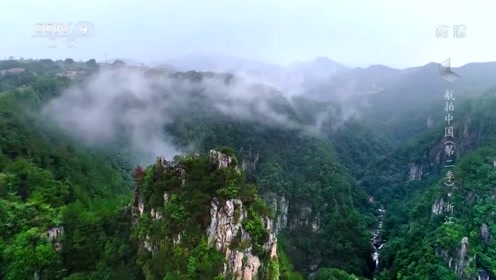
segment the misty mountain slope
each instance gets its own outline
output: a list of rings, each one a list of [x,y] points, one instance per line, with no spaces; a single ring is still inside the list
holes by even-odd
[[[455,91],[460,102],[472,98],[477,98],[485,91],[495,86],[496,82],[494,79],[490,78],[496,69],[496,64],[492,63],[483,63],[474,65],[468,64],[459,68],[452,69],[462,77],[449,85],[439,77],[439,64],[431,63],[419,68],[402,70],[408,72],[405,76],[398,80],[389,89],[385,89],[383,93],[370,98],[371,108],[367,111],[370,113],[369,117],[383,122],[389,123],[389,130],[400,140],[408,140],[417,133],[422,131],[421,127],[426,127],[428,118],[437,114],[442,111],[431,104],[439,104],[439,99],[448,88]],[[417,116],[426,116],[423,119]],[[408,128],[409,132],[403,128]]]
[[[242,166],[246,168],[250,179],[257,184],[261,193],[280,216],[275,227],[282,231],[288,230],[289,236],[291,258],[295,263],[297,269],[305,269],[314,263],[321,253],[322,266],[339,267],[358,274],[364,273],[356,268],[364,267],[364,263],[350,265],[353,258],[345,259],[346,254],[361,255],[364,262],[367,258],[368,241],[363,230],[365,225],[359,219],[360,215],[356,209],[360,200],[364,200],[364,193],[357,189],[352,180],[341,167],[330,148],[331,144],[325,141],[303,136],[293,136],[299,132],[270,128],[263,128],[256,124],[219,120],[215,121],[211,120],[208,124],[203,141],[205,151],[215,145],[226,145],[234,147],[238,153]],[[340,252],[332,243],[327,243],[345,236],[349,242],[356,242],[355,249],[349,247]],[[346,231],[340,232],[337,223],[348,223],[349,227],[356,228],[352,232]],[[330,214],[336,211],[342,214],[332,219]],[[343,219],[341,215],[350,215]],[[350,239],[352,234],[357,239]],[[322,252],[319,248],[325,248]]]
[[[180,58],[170,59],[158,64],[156,67],[167,69],[173,69],[184,72],[189,71],[211,72],[224,73],[231,73],[249,80],[274,86],[285,91],[300,92],[301,88],[305,88],[315,83],[325,82],[341,72],[345,72],[349,70],[347,66],[326,57],[317,57],[314,59],[306,61],[297,61],[285,66],[238,58],[225,56],[205,55],[197,54]]]
[[[487,168],[493,168],[492,154],[495,141],[494,127],[496,99],[494,90],[489,90],[480,98],[468,101],[458,106],[457,120],[453,123],[456,147],[455,154],[457,165],[455,173],[457,188],[450,191],[452,196],[448,198],[446,188],[441,182],[446,174],[445,164],[446,156],[443,146],[444,124],[440,123],[408,143],[401,146],[381,160],[373,162],[369,167],[361,184],[364,189],[389,210],[383,227],[386,231],[382,234],[388,241],[382,253],[385,271],[383,276],[387,279],[401,275],[405,277],[412,275],[414,268],[426,275],[444,275],[445,279],[458,279],[463,273],[449,267],[448,262],[451,256],[455,262],[463,261],[462,267],[467,267],[465,278],[470,279],[480,269],[490,271],[494,267],[492,257],[486,257],[492,245],[486,242],[481,243],[474,231],[479,231],[484,223],[491,228],[492,224],[488,218],[488,213],[479,210],[494,203],[484,198],[492,196],[492,189],[484,186],[491,186],[492,172]],[[441,217],[448,200],[456,206],[455,216],[458,224],[455,228],[443,226]],[[455,257],[460,252],[458,247],[464,236],[468,236],[468,243],[472,245],[471,254],[476,254],[485,260],[476,262],[468,259]],[[437,240],[426,234],[434,231]],[[468,217],[473,218],[480,222],[467,221]],[[424,259],[420,263],[419,258],[426,258],[429,251],[429,260]],[[411,244],[412,247],[404,248],[405,243]]]
[[[40,61],[23,63],[26,70],[4,76],[0,83],[14,90],[0,93],[2,125],[2,185],[7,186],[2,198],[9,206],[0,213],[9,228],[0,243],[3,263],[1,275],[40,275],[42,279],[59,272],[55,278],[90,279],[97,277],[127,279],[162,279],[166,264],[180,275],[202,273],[218,276],[223,258],[203,245],[194,225],[181,228],[182,223],[152,225],[148,214],[140,217],[141,230],[134,231],[132,224],[137,221],[126,206],[131,200],[129,165],[154,163],[160,154],[172,162],[177,154],[204,153],[222,146],[232,147],[239,168],[273,212],[273,232],[277,238],[277,263],[261,257],[260,276],[279,267],[281,279],[302,279],[293,270],[322,279],[326,277],[347,277],[351,274],[370,278],[373,274],[371,229],[378,222],[373,218],[374,208],[384,206],[387,210],[381,235],[387,241],[382,250],[378,278],[389,279],[413,277],[415,268],[422,276],[456,277],[462,273],[447,265],[450,257],[466,269],[467,277],[471,277],[477,267],[492,273],[492,243],[476,239],[476,229],[491,233],[493,226],[486,214],[492,202],[477,199],[490,196],[492,144],[496,138],[494,127],[496,98],[493,90],[457,95],[455,129],[457,148],[456,152],[463,188],[454,198],[461,208],[456,217],[459,222],[468,222],[467,217],[474,217],[476,221],[462,229],[445,227],[433,208],[438,209],[447,194],[437,187],[442,177],[443,92],[433,92],[437,82],[426,78],[434,66],[405,71],[405,87],[414,75],[426,80],[424,85],[412,85],[412,90],[427,96],[422,108],[395,108],[389,112],[392,121],[388,123],[376,104],[367,111],[358,111],[351,103],[338,100],[323,101],[301,96],[291,98],[273,87],[231,74],[207,72],[174,72],[121,65],[93,67],[91,62]],[[147,171],[147,185],[143,189],[144,208],[164,211],[185,221],[197,220],[202,226],[206,219],[206,201],[214,196],[233,195],[234,187],[223,188],[193,159],[189,173],[200,192],[173,189],[169,210],[161,209],[165,184],[159,184],[155,173]],[[54,247],[43,241],[47,262],[28,257],[32,264],[24,268],[15,265],[12,251],[24,256],[38,247],[27,242],[44,234],[49,228],[58,233],[63,225],[63,236],[54,240]],[[51,208],[30,221],[39,229],[30,231],[31,223],[11,226],[12,213],[33,203]],[[479,261],[469,260],[470,254],[458,259],[461,241],[474,245],[468,252],[480,256]],[[146,247],[146,233],[156,242],[164,241],[157,257]],[[183,245],[160,239],[159,232],[173,238],[183,230],[187,231]],[[385,90],[381,94],[393,104],[402,100],[416,101],[410,96],[400,96]],[[173,186],[178,180],[172,172],[163,178]],[[197,266],[201,255],[210,261],[211,267]],[[59,75],[76,69],[87,69],[75,76]],[[46,187],[51,185],[50,171],[61,188]],[[38,76],[32,74],[44,67],[51,70]],[[26,187],[23,173],[33,174]],[[183,254],[185,248],[196,250],[194,255]],[[48,171],[43,176],[34,171],[38,167]],[[377,71],[397,71],[377,66]],[[25,88],[17,79],[21,77],[27,83]],[[180,210],[187,206],[187,215]]]
[[[444,179],[439,179],[431,183],[426,191],[413,196],[400,208],[396,207],[388,210],[391,214],[386,223],[393,234],[389,235],[387,244],[382,252],[385,269],[378,279],[392,279],[397,276],[406,279],[418,279],[414,277],[425,277],[429,279],[434,276],[444,279],[477,279],[478,273],[488,273],[491,277],[495,276],[496,261],[495,256],[496,245],[491,237],[495,234],[494,217],[494,190],[492,186],[496,174],[494,168],[495,150],[494,145],[479,149],[460,160],[453,171],[456,179],[456,187],[450,189],[445,187],[443,183]],[[452,220],[447,220],[447,216],[453,216]]]
[[[391,197],[387,188],[392,188],[407,181],[411,173],[413,177],[421,176],[426,177],[431,174],[438,174],[444,159],[442,152],[442,142],[444,135],[445,122],[438,119],[435,125],[429,129],[418,135],[412,140],[402,145],[388,154],[381,159],[374,161],[369,167],[375,166],[375,168],[369,168],[365,176],[368,179],[361,184],[368,193],[384,198]],[[455,153],[456,158],[460,158],[466,153],[493,143],[496,138],[496,134],[494,134],[494,121],[496,118],[493,107],[496,106],[494,94],[495,90],[488,90],[480,98],[466,101],[458,106],[456,118],[453,126],[455,138],[453,141],[458,144]],[[380,177],[374,175],[378,170],[382,170]],[[412,184],[415,184],[415,180],[412,180]]]
[[[353,208],[358,207],[365,197],[364,193],[356,190],[352,181],[340,166],[332,151],[332,145],[324,138],[308,135],[308,129],[304,126],[300,116],[282,95],[274,93],[270,98],[264,93],[262,100],[255,99],[248,104],[239,104],[243,109],[264,110],[249,118],[244,115],[244,111],[229,111],[227,116],[233,116],[229,118],[217,112],[205,111],[209,104],[203,104],[202,111],[193,111],[190,117],[179,117],[179,121],[166,127],[180,141],[187,142],[191,134],[201,136],[197,141],[204,152],[218,145],[232,146],[237,151],[241,164],[246,170],[249,179],[256,183],[265,199],[280,216],[275,227],[282,231],[287,230],[291,233],[286,246],[297,269],[305,270],[315,262],[322,262],[319,266],[339,267],[360,275],[365,273],[359,269],[367,264],[351,264],[352,259],[344,259],[345,252],[334,251],[334,245],[326,245],[322,252],[317,248],[322,248],[321,242],[328,242],[330,235],[334,240],[351,232],[340,234],[332,224],[339,221],[323,222],[328,214],[343,206],[342,211],[349,211],[350,226],[355,222],[359,227],[361,223],[353,217],[359,215]],[[368,241],[362,230],[357,228],[357,249],[363,251],[352,255],[360,255],[363,261],[367,261]],[[252,108],[253,103],[261,105]],[[327,202],[331,197],[334,203]],[[321,261],[317,256],[322,253]],[[311,223],[315,229],[310,230]],[[318,229],[322,229],[322,233],[318,233]],[[346,249],[349,254],[351,247]]]
[[[67,80],[50,74],[41,76],[40,72],[28,85],[9,91],[0,92],[0,279],[61,279],[76,273],[81,277],[65,279],[90,279],[90,274],[113,278],[126,279],[119,276],[119,271],[132,279],[137,279],[134,269],[135,265],[133,244],[129,238],[129,220],[119,215],[119,209],[128,198],[131,187],[130,177],[127,173],[128,162],[118,155],[88,149],[70,140],[38,114],[41,106],[48,99],[58,95],[67,88]],[[41,66],[32,62],[24,64],[27,68],[26,73]],[[0,84],[6,82],[0,77]],[[84,274],[89,278],[81,278]]]
[[[410,139],[419,133],[428,128],[428,120],[437,118],[440,111],[436,105],[448,87],[456,92],[460,101],[479,97],[482,92],[496,85],[493,74],[496,70],[496,63],[471,63],[452,70],[462,77],[449,85],[439,77],[439,63],[431,63],[418,67],[403,69],[394,69],[379,65],[366,68],[357,68],[335,75],[329,82],[317,84],[307,88],[304,96],[320,101],[328,101],[350,108],[368,122],[375,123],[374,130],[385,130],[393,136],[395,142],[402,142]]]
[[[43,99],[39,104],[43,120],[51,121],[67,133],[67,137],[97,151],[110,147],[122,154],[130,153],[132,162],[148,162],[160,153],[170,157],[182,151],[203,151],[219,145],[232,145],[240,155],[241,166],[245,168],[250,182],[256,182],[264,198],[277,213],[275,226],[280,236],[281,251],[288,251],[295,268],[303,272],[310,272],[322,267],[340,268],[359,275],[369,275],[370,247],[368,227],[372,219],[363,215],[358,209],[366,208],[366,195],[357,188],[352,179],[340,165],[329,140],[317,134],[313,123],[305,123],[286,98],[272,88],[247,82],[229,75],[193,72],[172,74],[146,72],[136,67],[107,67],[96,75],[82,78],[64,91],[51,93],[51,85],[41,88]],[[89,248],[88,238],[102,238],[102,234],[110,236],[108,240],[103,239],[100,245],[111,246],[108,242],[129,239],[128,230],[122,230],[129,216],[119,214],[117,201],[98,211],[100,205],[93,210],[78,202],[69,205],[64,213],[63,257],[68,261],[62,265],[72,277],[95,275],[140,275],[133,264],[125,268],[114,263],[120,261],[127,263],[135,257],[135,242],[127,242],[128,246],[112,260],[98,248]],[[109,221],[121,230],[113,233],[112,228],[100,228],[102,221]],[[53,77],[63,69],[47,74],[44,82],[53,82]],[[78,237],[88,228],[94,229],[97,235],[85,234],[84,238]],[[75,200],[84,200],[85,193],[75,194]],[[102,257],[89,260],[86,256],[92,253]],[[70,262],[70,258],[75,256],[80,261]],[[98,190],[102,187],[98,183],[93,190]],[[112,161],[123,160],[111,156]],[[85,64],[75,63],[74,68]]]
[[[322,136],[331,142],[338,157],[340,162],[355,179],[360,180],[370,162],[390,152],[397,144],[394,140],[393,136],[386,131],[377,129],[373,121],[367,120],[351,108],[329,101],[318,101],[297,96],[291,99],[291,104],[304,124],[315,126]]]
[[[366,96],[382,92],[383,88],[388,88],[393,82],[400,78],[402,72],[398,69],[391,68],[381,65],[375,65],[365,68],[354,68],[347,71],[342,71],[325,81],[317,81],[317,83],[311,84],[306,87],[305,95],[314,99],[327,101],[338,100],[348,100]]]

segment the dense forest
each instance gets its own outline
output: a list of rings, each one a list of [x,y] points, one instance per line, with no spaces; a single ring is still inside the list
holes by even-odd
[[[471,92],[458,95],[455,121],[456,163],[452,170],[457,186],[448,190],[443,186],[444,171],[442,94],[437,84],[416,85],[408,90],[430,97],[418,102],[392,93],[412,83],[397,85],[382,95],[357,117],[344,118],[346,104],[303,96],[289,97],[268,86],[246,83],[235,75],[219,73],[179,72],[130,66],[118,61],[113,64],[97,64],[95,60],[77,62],[71,59],[57,60],[0,60],[0,279],[11,279],[326,279],[350,280],[363,279],[476,279],[481,275],[496,277],[496,255],[493,184],[496,177],[495,115],[496,91],[479,85],[477,94]],[[407,101],[416,103],[404,110],[384,105]],[[445,209],[452,211],[452,223],[445,223]]]

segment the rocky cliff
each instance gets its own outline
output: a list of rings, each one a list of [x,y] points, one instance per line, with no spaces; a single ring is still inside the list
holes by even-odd
[[[136,171],[136,186],[133,204],[134,214],[135,236],[142,244],[139,259],[147,279],[175,279],[183,276],[187,279],[199,279],[200,275],[204,279],[235,279],[239,280],[262,279],[278,279],[277,242],[272,213],[257,195],[254,185],[244,183],[244,176],[235,157],[227,151],[211,150],[208,156],[194,155],[175,159],[172,163],[159,157],[156,164],[144,170],[138,167]],[[159,267],[158,263],[163,263],[163,268]]]

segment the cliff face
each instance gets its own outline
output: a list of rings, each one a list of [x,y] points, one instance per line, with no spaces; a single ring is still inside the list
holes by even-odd
[[[235,279],[239,280],[262,279],[278,279],[277,241],[271,212],[258,196],[253,185],[245,184],[243,176],[235,157],[225,152],[211,150],[208,156],[195,155],[178,159],[174,163],[159,158],[156,164],[144,170],[136,168],[136,186],[134,200],[134,212],[135,236],[142,243],[139,259],[147,279],[164,279],[164,277],[185,277],[189,279],[200,279],[194,277],[201,277],[205,279]]]
[[[243,226],[243,222],[248,215],[247,211],[240,199],[228,200],[222,204],[218,199],[214,198],[211,203],[211,207],[210,211],[211,221],[207,231],[209,246],[214,246],[216,250],[222,252],[227,262],[223,272],[225,276],[228,272],[232,274],[234,279],[253,279],[257,274],[262,264],[260,258],[253,253],[252,237]],[[268,239],[263,244],[263,251],[268,253],[271,258],[277,258],[277,240],[275,236],[272,219],[264,218],[264,227],[268,235]]]

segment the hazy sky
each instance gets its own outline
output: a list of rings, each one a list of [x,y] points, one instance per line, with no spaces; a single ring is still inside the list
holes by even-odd
[[[364,66],[374,64],[383,64],[394,67],[418,66],[431,62],[440,62],[451,56],[454,67],[473,61],[496,61],[494,26],[496,22],[494,14],[496,4],[489,1],[399,0],[325,0],[321,1],[263,0],[176,0],[81,0],[77,1],[57,0],[36,1],[32,0],[2,0],[0,57],[50,58],[55,59],[71,57],[78,60],[96,59],[103,60],[106,52],[108,58],[126,58],[145,62],[158,61],[173,57],[197,53],[225,55],[284,64],[297,60],[311,59],[317,56],[325,56],[351,66]],[[58,38],[58,48],[47,48],[47,38],[32,38],[34,24],[38,22],[75,22],[84,20],[91,21],[96,29],[92,37],[79,39],[76,48],[67,48],[65,38]],[[462,39],[452,38],[452,27],[455,23],[467,25],[467,37]],[[448,39],[439,39],[434,36],[438,25],[450,25]]]

